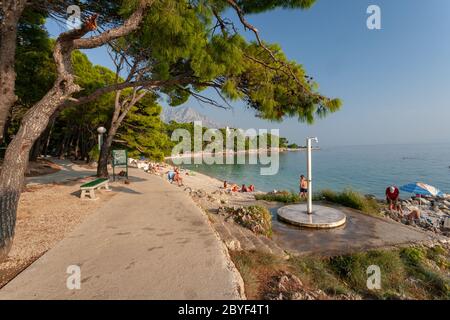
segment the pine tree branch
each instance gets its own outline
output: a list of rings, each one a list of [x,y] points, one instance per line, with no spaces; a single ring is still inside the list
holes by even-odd
[[[73,45],[74,49],[90,49],[98,47],[103,45],[115,39],[125,36],[138,29],[141,22],[146,9],[155,1],[153,0],[140,0],[138,7],[133,13],[121,26],[108,30],[104,32],[99,35],[86,38],[78,38],[73,41]],[[96,24],[94,29],[95,31]]]
[[[234,0],[226,0],[228,4],[232,7],[238,16],[239,20],[244,26],[246,28],[254,33],[257,42],[260,47],[269,54],[273,61],[280,64],[282,66],[279,70],[291,77],[292,77],[305,94],[317,98],[322,101],[328,101],[329,99],[319,94],[312,92],[310,88],[303,83],[297,76],[292,69],[286,62],[282,61],[276,57],[274,52],[269,48],[265,45],[260,36],[258,29],[251,24],[246,20],[244,12]]]

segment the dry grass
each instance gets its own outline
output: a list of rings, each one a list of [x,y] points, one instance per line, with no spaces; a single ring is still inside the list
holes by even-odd
[[[270,277],[281,271],[289,271],[300,279],[306,290],[326,293],[325,299],[345,299],[352,298],[373,299],[450,299],[449,259],[450,255],[450,249],[438,246],[431,248],[416,246],[402,249],[380,250],[373,250],[328,258],[323,258],[311,256],[301,257],[292,257],[287,261],[279,259],[272,255],[255,252],[235,252],[231,256],[244,280],[247,295],[251,299],[263,299],[262,292],[266,291],[271,284]],[[367,268],[370,264],[380,266],[381,274],[381,290],[368,290],[367,285]]]

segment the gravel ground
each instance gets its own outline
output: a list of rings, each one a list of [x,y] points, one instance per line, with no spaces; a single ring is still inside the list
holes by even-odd
[[[114,192],[109,192],[99,191],[97,194],[99,199],[95,201],[82,201],[79,197],[79,186],[84,180],[77,180],[79,181],[58,185],[44,185],[29,187],[22,193],[18,210],[16,229],[16,233],[12,249],[7,260],[0,264],[0,288],[48,250],[61,240],[80,223],[88,216],[93,213],[107,201],[114,196]]]

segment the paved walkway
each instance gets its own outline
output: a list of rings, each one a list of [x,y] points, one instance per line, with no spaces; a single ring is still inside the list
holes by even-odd
[[[180,188],[169,184],[160,178],[131,168],[131,185],[117,184],[112,188],[118,194],[97,212],[91,216],[80,225],[67,237],[0,290],[0,299],[239,299],[239,277],[227,258],[223,245],[213,232],[204,214]],[[79,265],[81,272],[81,289],[69,290],[66,284],[68,276],[67,269],[70,265]]]
[[[97,174],[95,169],[88,169],[75,164],[68,160],[62,160],[55,158],[48,159],[61,167],[61,170],[54,173],[32,177],[26,177],[26,185],[59,183],[81,178]]]

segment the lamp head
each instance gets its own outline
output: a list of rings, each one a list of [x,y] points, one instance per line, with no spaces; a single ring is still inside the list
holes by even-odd
[[[97,132],[100,134],[102,134],[106,133],[107,129],[106,131],[106,128],[102,127],[98,127],[100,128],[97,128]]]

